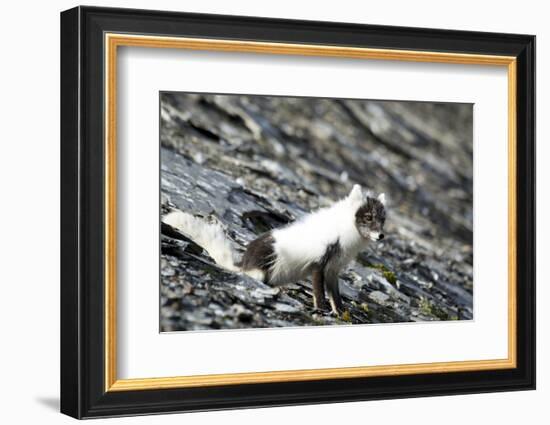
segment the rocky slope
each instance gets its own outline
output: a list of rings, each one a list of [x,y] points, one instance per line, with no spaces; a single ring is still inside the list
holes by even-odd
[[[212,214],[224,224],[237,249],[242,251],[247,242],[268,229],[283,225],[310,211],[326,205],[346,195],[355,182],[376,192],[385,192],[388,200],[384,242],[370,245],[339,278],[347,312],[337,318],[328,313],[312,313],[311,286],[307,280],[282,288],[272,288],[251,278],[226,271],[217,266],[199,246],[167,225],[161,227],[161,331],[313,325],[473,319],[472,188],[472,105],[248,96],[226,96],[161,93],[161,213],[176,209],[203,215]]]

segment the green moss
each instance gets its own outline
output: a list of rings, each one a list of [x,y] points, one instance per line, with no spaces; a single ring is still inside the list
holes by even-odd
[[[350,310],[345,310],[341,315],[341,319],[342,321],[350,323],[351,321],[351,315],[349,311]]]
[[[394,272],[387,270],[389,271],[383,271],[382,273],[385,278],[390,284],[395,285],[397,281],[396,276]]]
[[[432,310],[434,315],[440,319],[441,320],[450,320],[450,317],[448,313],[444,310],[436,306],[433,306]]]
[[[425,315],[439,318],[441,320],[454,320],[447,312],[431,302],[431,301],[425,298],[421,298],[419,302],[420,311]]]
[[[362,263],[367,267],[380,271],[381,273],[388,282],[393,285],[396,285],[397,282],[397,278],[394,272],[387,268],[384,264],[378,263],[371,263],[367,261],[363,261]]]
[[[432,315],[431,304],[426,298],[420,298],[419,303],[420,312],[425,315]]]

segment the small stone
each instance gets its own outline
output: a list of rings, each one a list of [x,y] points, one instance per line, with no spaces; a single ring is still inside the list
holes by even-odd
[[[239,304],[235,304],[231,307],[230,312],[230,314],[238,318],[239,321],[246,322],[250,322],[253,316],[253,312],[249,310],[243,306]]]
[[[369,294],[369,298],[373,301],[379,304],[384,305],[388,304],[389,300],[390,300],[390,296],[382,292],[378,291],[374,291]]]
[[[275,303],[273,306],[275,309],[281,312],[288,313],[296,313],[300,311],[300,308],[295,307],[288,304],[280,303]]]

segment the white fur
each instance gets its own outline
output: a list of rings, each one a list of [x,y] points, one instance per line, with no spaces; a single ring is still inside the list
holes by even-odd
[[[163,217],[162,221],[178,230],[203,248],[218,265],[230,271],[237,272],[242,272],[251,277],[258,280],[263,281],[265,277],[264,271],[257,269],[243,271],[235,265],[235,251],[230,240],[227,238],[225,229],[219,221],[213,217],[208,218],[201,218],[185,212],[179,211],[173,211]]]
[[[360,185],[355,185],[349,195],[328,208],[324,208],[307,215],[286,227],[272,231],[276,260],[272,268],[270,282],[275,285],[279,285],[299,280],[305,277],[310,271],[310,267],[321,259],[325,253],[328,246],[338,241],[342,252],[339,261],[342,267],[348,263],[364,246],[366,242],[359,233],[355,224],[355,214],[357,210],[365,200]]]
[[[342,268],[355,257],[368,241],[359,234],[355,224],[355,212],[367,200],[360,186],[355,184],[349,195],[331,206],[308,214],[287,226],[272,231],[276,259],[270,271],[270,284],[281,285],[304,279],[311,271],[311,267],[323,257],[328,247],[338,241],[341,251],[335,267]],[[214,218],[204,219],[182,211],[174,211],[163,217],[162,221],[180,231],[208,252],[218,265],[230,271],[242,271],[235,264],[234,250],[221,223]],[[249,270],[244,273],[256,279],[264,280],[264,272],[260,270]],[[370,234],[370,239],[377,240],[379,235]],[[386,198],[382,194],[378,198],[383,204]]]
[[[227,237],[224,228],[217,220],[213,219],[210,222],[205,219],[193,216],[192,214],[180,211],[174,211],[169,213],[162,218],[163,222],[177,229],[208,252],[218,265],[232,271],[239,271],[235,264],[234,251],[230,241]]]
[[[379,193],[378,199],[382,204],[382,205],[386,206],[386,200],[385,193],[381,193],[380,195]]]

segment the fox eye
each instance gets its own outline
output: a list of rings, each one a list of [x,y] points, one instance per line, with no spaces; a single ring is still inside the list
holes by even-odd
[[[372,214],[366,214],[365,218],[367,219],[365,220],[369,222],[373,220]]]

